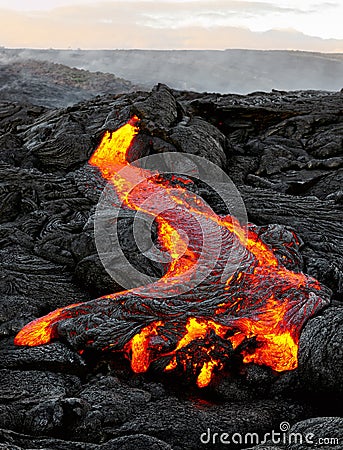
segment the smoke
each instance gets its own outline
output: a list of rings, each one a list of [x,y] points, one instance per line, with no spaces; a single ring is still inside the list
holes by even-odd
[[[65,83],[68,73],[64,72],[64,79],[60,76],[62,82],[56,81],[54,75],[55,69],[54,65],[44,64],[38,62],[35,54],[30,50],[8,50],[0,47],[0,99],[25,103],[30,103],[47,107],[65,107],[93,97],[96,93],[90,91],[76,86],[70,86]]]
[[[41,50],[19,49],[6,50],[2,49],[0,53],[0,64],[26,59],[46,60],[63,64],[72,67],[94,71],[108,72],[149,88],[156,83],[161,82],[177,89],[226,93],[235,93],[244,94],[255,91],[286,90],[303,90],[307,89],[336,91],[342,89],[343,71],[343,54],[329,54],[293,51],[227,50],[223,51],[201,50],[173,51],[159,50]]]

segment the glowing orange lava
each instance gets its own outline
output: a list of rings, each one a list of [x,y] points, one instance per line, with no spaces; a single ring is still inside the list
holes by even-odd
[[[158,227],[158,240],[161,247],[169,253],[171,260],[163,277],[150,286],[151,292],[175,292],[175,299],[169,303],[161,300],[149,300],[145,292],[138,301],[139,289],[134,295],[129,291],[113,294],[87,303],[74,305],[59,309],[26,325],[15,338],[15,344],[33,346],[47,343],[63,334],[73,345],[73,332],[63,331],[58,325],[66,319],[77,318],[79,323],[95,309],[99,311],[112,311],[114,316],[127,320],[131,313],[134,321],[136,313],[126,306],[126,300],[137,301],[142,305],[155,311],[156,302],[160,301],[162,309],[170,308],[170,317],[149,318],[149,322],[140,324],[137,333],[123,344],[118,339],[101,348],[108,350],[121,351],[130,359],[132,370],[137,373],[147,371],[153,361],[165,360],[164,371],[171,371],[181,366],[186,372],[189,364],[200,388],[210,384],[214,372],[223,368],[232,351],[239,349],[242,343],[251,338],[255,338],[255,346],[242,348],[241,353],[244,363],[266,364],[276,371],[292,370],[297,367],[298,340],[304,321],[327,302],[324,292],[322,298],[316,295],[322,289],[317,281],[301,273],[296,273],[286,269],[279,261],[273,249],[263,242],[252,228],[244,229],[232,216],[219,216],[204,202],[186,188],[185,184],[193,182],[182,180],[179,185],[177,176],[167,181],[151,171],[146,178],[147,170],[134,166],[128,162],[128,153],[131,144],[139,130],[139,120],[135,115],[129,122],[115,132],[106,132],[99,146],[88,163],[99,168],[104,178],[112,183],[120,200],[126,207],[154,217]],[[178,295],[178,287],[200,270],[199,263],[201,248],[197,226],[191,222],[192,215],[196,216],[204,227],[220,227],[223,245],[217,264],[200,289]],[[226,263],[226,249],[234,245],[243,253],[245,268],[224,280],[220,280]],[[166,207],[162,214],[155,200],[149,203],[149,198],[161,198]],[[85,332],[84,347],[94,345],[95,339],[87,337]],[[143,180],[138,187],[136,182],[139,177]],[[211,306],[206,306],[208,299],[212,299]],[[185,308],[179,307],[182,300]],[[187,234],[188,242],[182,237]],[[205,306],[212,311],[209,315]],[[86,332],[91,326],[89,321]]]

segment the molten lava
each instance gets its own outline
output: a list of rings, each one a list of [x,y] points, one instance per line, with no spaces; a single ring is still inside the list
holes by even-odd
[[[98,148],[88,162],[99,168],[104,178],[112,183],[123,206],[153,217],[158,228],[158,245],[171,256],[165,274],[161,279],[147,286],[110,295],[88,302],[61,308],[26,325],[15,338],[15,344],[32,346],[46,344],[56,338],[64,338],[75,348],[81,351],[88,347],[109,351],[122,351],[131,362],[132,370],[137,373],[147,371],[152,364],[166,371],[180,370],[195,378],[199,387],[208,386],[214,372],[223,369],[234,353],[241,355],[244,363],[264,364],[279,372],[296,368],[299,336],[304,322],[329,301],[328,291],[315,280],[299,272],[291,271],[281,264],[276,252],[259,237],[258,227],[250,224],[245,230],[234,217],[217,215],[204,201],[186,187],[194,182],[175,176],[169,178],[129,163],[128,152],[138,130],[139,119],[135,117],[115,132],[106,132]],[[212,248],[218,247],[218,257],[201,283],[187,289],[181,289],[209,267],[209,257],[202,246],[204,231],[209,230],[207,244]],[[239,270],[225,277],[225,270],[229,258],[240,260]],[[295,235],[292,242],[285,243],[291,252],[299,244]]]

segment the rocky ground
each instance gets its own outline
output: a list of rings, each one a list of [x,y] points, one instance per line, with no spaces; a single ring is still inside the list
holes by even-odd
[[[295,450],[306,448],[341,449],[343,440],[342,402],[343,372],[343,205],[343,93],[315,91],[256,93],[247,96],[204,94],[173,91],[160,84],[150,92],[133,92],[115,95],[110,94],[59,109],[2,99],[0,106],[0,238],[1,290],[0,317],[0,449],[153,449],[246,448]],[[101,265],[95,249],[92,217],[104,183],[94,168],[86,165],[104,130],[116,130],[134,113],[143,119],[139,143],[145,154],[169,151],[189,152],[208,158],[222,167],[234,181],[244,200],[250,221],[258,225],[276,224],[294,229],[303,241],[301,252],[303,271],[332,289],[331,305],[305,324],[300,340],[298,369],[279,375],[262,366],[247,365],[244,371],[217,378],[208,388],[200,390],[175,377],[160,377],[151,371],[144,375],[133,375],[126,360],[103,353],[82,357],[63,342],[35,348],[14,347],[14,335],[29,321],[62,306],[87,300],[118,289]],[[213,439],[213,433],[257,433],[280,431],[280,422],[289,422],[292,432],[314,434],[315,444],[288,443],[255,445],[249,441],[228,445]],[[330,443],[319,445],[320,438],[331,438]],[[210,444],[203,443],[207,438],[208,429],[211,433]]]
[[[3,100],[9,100],[14,99],[18,102],[30,102],[36,105],[41,105],[49,108],[69,106],[81,101],[93,98],[97,95],[109,93],[113,94],[129,92],[136,88],[131,82],[108,73],[92,72],[46,61],[36,61],[32,59],[17,59],[17,60],[5,58],[0,51],[0,98]]]

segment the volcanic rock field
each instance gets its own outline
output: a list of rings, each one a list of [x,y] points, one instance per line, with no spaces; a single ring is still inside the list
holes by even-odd
[[[0,449],[108,450],[229,448],[262,450],[341,449],[343,444],[342,400],[343,394],[343,93],[318,91],[256,92],[245,96],[175,91],[160,83],[149,92],[139,91],[100,95],[67,107],[47,106],[18,102],[14,94],[0,101],[0,400]],[[198,155],[219,166],[234,182],[245,204],[249,222],[254,225],[260,239],[271,248],[287,268],[318,280],[326,301],[312,314],[304,306],[301,313],[308,319],[302,328],[298,347],[298,368],[278,373],[268,366],[242,362],[237,354],[203,389],[186,376],[161,371],[153,365],[144,373],[134,373],[124,355],[92,347],[82,351],[62,336],[48,344],[32,347],[14,345],[14,338],[26,324],[57,309],[121,291],[122,287],[108,275],[99,258],[94,239],[94,214],[106,182],[98,169],[88,163],[105,132],[118,130],[136,114],[141,122],[135,146],[143,156],[171,152]],[[124,214],[118,221],[123,244],[128,246],[131,262],[150,275],[161,277],[164,270],[157,264],[146,264],[136,248],[130,246],[130,231],[134,215]],[[315,444],[261,442],[265,432],[279,431],[282,422],[288,422],[291,433],[313,433]],[[256,433],[262,438],[257,442],[236,442],[229,444],[212,439],[214,433],[241,434]],[[221,214],[216,197],[207,192],[207,202]],[[209,443],[202,443],[201,436],[210,430]],[[319,446],[319,438],[330,438],[332,442]],[[284,244],[296,237],[296,244]]]

